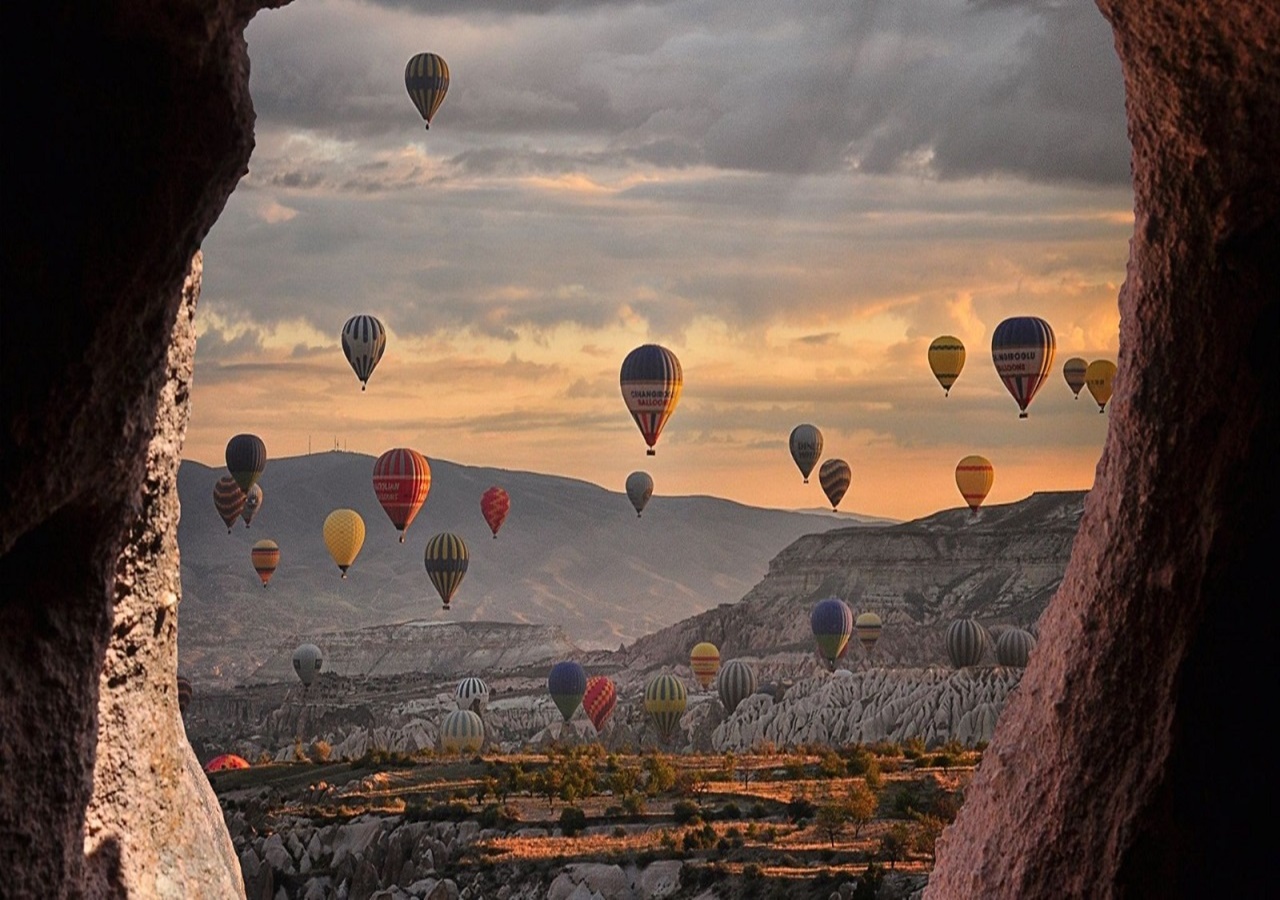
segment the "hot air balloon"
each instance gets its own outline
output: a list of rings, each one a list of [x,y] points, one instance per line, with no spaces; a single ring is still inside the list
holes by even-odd
[[[310,686],[320,671],[323,663],[321,650],[315,645],[310,643],[304,643],[295,649],[292,659],[294,669],[304,686]]]
[[[587,679],[585,691],[581,703],[598,734],[602,731],[605,725],[615,709],[617,697],[616,686],[612,679],[606,676],[592,676]]]
[[[182,676],[178,676],[176,680],[177,696],[180,712],[184,714],[187,710],[193,695],[193,689],[190,681],[186,678]]]
[[[1089,391],[1099,406],[1099,413],[1103,413],[1112,395],[1113,387],[1113,380],[1117,370],[1116,364],[1107,359],[1099,359],[1090,363],[1086,372],[1086,383]]]
[[[639,517],[652,496],[654,485],[651,475],[643,471],[634,471],[627,477],[625,486],[627,495]]]
[[[1063,368],[1063,375],[1069,387],[1077,400],[1080,391],[1085,385],[1088,362],[1082,358],[1074,357],[1065,361]]]
[[[670,350],[655,344],[646,344],[632,350],[625,358],[620,370],[620,384],[623,398],[627,408],[636,422],[648,446],[647,455],[655,455],[654,446],[677,404],[682,390],[683,380],[681,363]]]
[[[676,732],[681,718],[687,707],[687,693],[684,683],[673,674],[663,672],[654,676],[646,683],[643,704],[646,713],[655,726],[662,740],[666,741]]]
[[[857,615],[854,622],[854,633],[868,655],[879,639],[882,628],[882,621],[879,615],[873,612],[864,612]]]
[[[710,642],[700,642],[692,648],[690,659],[690,666],[695,679],[703,689],[708,689],[714,682],[720,667],[720,656],[718,648]]]
[[[247,499],[245,493],[231,476],[227,475],[220,478],[214,487],[213,493],[215,506],[220,516],[226,525],[230,535],[233,524],[243,511]]]
[[[241,512],[241,516],[245,524],[246,528],[250,527],[252,521],[261,507],[264,497],[263,490],[260,484],[255,483],[246,494],[243,508]]]
[[[975,515],[993,485],[994,471],[991,462],[985,457],[978,455],[971,455],[963,458],[957,465],[955,475],[956,484],[964,499]]]
[[[928,362],[935,377],[944,389],[945,395],[949,397],[949,390],[960,374],[964,365],[966,353],[963,343],[955,336],[945,335],[934,339],[928,349]]]
[[[233,754],[224,754],[216,757],[209,761],[204,767],[205,772],[210,773],[232,769],[243,769],[250,768],[250,763],[240,756]]]
[[[386,344],[386,334],[384,326],[377,318],[369,315],[356,315],[347,320],[342,330],[341,337],[342,347],[347,360],[362,385],[362,392],[367,388],[367,382],[385,352]]]
[[[1019,406],[1021,418],[1027,418],[1026,409],[1050,372],[1056,347],[1055,336],[1049,324],[1041,318],[1027,316],[1004,319],[993,332],[991,347],[994,365],[999,376]]]
[[[987,631],[973,618],[963,618],[952,621],[947,629],[945,639],[948,654],[954,667],[960,669],[977,665],[988,643]]]
[[[818,428],[810,424],[802,424],[795,427],[790,434],[789,443],[790,452],[803,477],[804,483],[808,484],[808,477],[821,457],[823,445],[823,436]]]
[[[326,518],[323,525],[323,538],[330,554],[345,580],[349,567],[353,564],[361,549],[365,538],[365,524],[361,516],[353,509],[334,509]]]
[[[433,536],[427,543],[424,555],[425,568],[442,601],[444,610],[449,610],[451,601],[468,568],[469,556],[467,546],[461,537],[452,533],[444,532]]]
[[[829,670],[833,670],[837,660],[843,657],[853,630],[853,614],[847,604],[839,598],[829,597],[818,602],[811,613],[811,626],[819,652]]]
[[[508,492],[498,486],[490,486],[482,495],[480,503],[482,514],[495,539],[509,511],[510,505],[510,500]]]
[[[440,727],[440,737],[443,750],[450,753],[474,753],[480,750],[484,741],[484,726],[481,717],[470,709],[455,709],[445,716]]]
[[[280,560],[280,548],[274,540],[264,539],[255,543],[251,549],[251,561],[261,580],[264,588],[277,568]]]
[[[554,703],[561,713],[565,722],[569,721],[581,702],[585,693],[587,679],[585,671],[581,665],[574,660],[557,662],[552,668],[548,678],[548,690]]]
[[[413,103],[424,120],[424,126],[428,131],[431,121],[444,99],[449,86],[449,70],[445,60],[435,53],[424,52],[414,55],[406,65],[405,76],[406,88]]]
[[[823,462],[819,472],[819,483],[835,511],[846,492],[851,482],[851,469],[848,463],[842,459],[830,459]]]
[[[231,438],[226,447],[225,454],[226,465],[231,476],[243,491],[247,492],[263,473],[266,463],[266,451],[264,442],[257,436],[252,434],[239,434]]]
[[[727,714],[733,714],[740,702],[756,692],[756,678],[754,670],[749,664],[742,660],[735,659],[728,662],[722,667],[717,677],[718,694]]]
[[[429,493],[432,478],[429,463],[423,455],[411,448],[395,448],[382,453],[375,462],[372,478],[375,495],[394,526],[399,532],[399,539],[402,544],[405,540],[405,531],[419,512]]]
[[[489,688],[483,680],[474,676],[469,676],[461,680],[457,686],[455,693],[458,709],[468,709],[480,715],[485,711],[490,693]]]
[[[1036,644],[1036,639],[1028,631],[1018,628],[1011,628],[1000,634],[995,643],[995,649],[998,663],[1002,666],[1017,668],[1025,668],[1028,662],[1030,654]]]

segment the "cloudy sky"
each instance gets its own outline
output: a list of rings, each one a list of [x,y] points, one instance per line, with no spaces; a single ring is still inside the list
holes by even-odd
[[[823,506],[816,477],[805,486],[786,448],[790,429],[807,421],[824,431],[827,456],[848,459],[854,474],[843,510],[905,519],[960,505],[954,464],[970,452],[990,457],[997,473],[988,503],[1091,485],[1108,421],[1085,391],[1077,402],[1060,375],[1066,357],[1116,358],[1118,306],[1133,218],[1121,75],[1108,27],[1090,0],[670,0],[455,0],[451,2],[301,0],[257,16],[247,31],[258,138],[249,169],[205,243],[205,270],[188,457],[218,466],[230,435],[253,430],[276,458],[341,447],[374,455],[399,445],[454,462],[570,475],[620,490],[629,471],[649,470],[660,494],[711,494],[769,507]],[[651,458],[618,390],[618,367],[629,349],[653,341],[673,349],[684,366],[685,394]],[[991,367],[990,334],[1003,317],[1041,315],[1058,335],[1054,373],[1023,419]],[[356,312],[377,315],[389,330],[388,351],[363,394],[340,349],[341,325]],[[421,50],[446,58],[452,85],[428,132],[404,89],[404,63]],[[962,338],[969,361],[948,398],[926,365],[927,344],[942,333]]]

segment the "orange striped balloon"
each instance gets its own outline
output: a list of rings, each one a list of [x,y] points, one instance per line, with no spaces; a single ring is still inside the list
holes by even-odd
[[[280,560],[280,549],[275,541],[264,539],[255,543],[251,550],[251,561],[262,582],[264,589],[277,568]]]
[[[617,696],[615,683],[608,676],[592,676],[587,679],[585,692],[582,699],[582,705],[597,732],[601,731],[615,709]]]
[[[991,462],[981,455],[970,455],[962,459],[957,465],[955,476],[957,486],[968,505],[975,515],[992,487],[994,479],[994,471]]]
[[[375,462],[372,479],[375,495],[394,526],[400,533],[400,543],[406,541],[404,533],[416,516],[427,498],[431,485],[431,471],[427,460],[423,455],[410,448],[394,448],[383,453]]]

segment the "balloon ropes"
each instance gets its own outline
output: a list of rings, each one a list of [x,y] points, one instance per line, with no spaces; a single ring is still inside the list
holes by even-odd
[[[585,691],[581,702],[585,712],[599,734],[611,716],[616,706],[617,696],[616,686],[612,679],[606,676],[592,676],[587,679]]]
[[[687,707],[687,691],[682,681],[674,675],[665,672],[656,675],[647,682],[644,693],[644,710],[654,725],[663,741],[668,741],[678,728],[680,720]]]
[[[822,454],[823,438],[821,431],[816,427],[810,424],[802,424],[795,427],[790,434],[789,447],[792,458],[802,474],[804,483],[808,484],[808,477],[817,463]]]
[[[811,626],[819,652],[829,671],[834,669],[836,663],[846,652],[848,642],[853,630],[853,614],[847,604],[839,598],[831,597],[818,602],[811,613]]]
[[[1063,377],[1077,400],[1080,391],[1085,385],[1088,362],[1082,358],[1074,357],[1065,361],[1063,368]]]
[[[399,533],[399,539],[402,544],[405,540],[405,532],[420,510],[430,491],[432,477],[429,463],[423,455],[410,448],[395,448],[382,453],[375,462],[372,478],[373,488],[378,501]]]
[[[484,725],[480,716],[469,709],[455,709],[447,714],[441,723],[440,730],[442,748],[449,753],[473,753],[480,751],[484,741]]]
[[[295,650],[292,659],[294,670],[305,687],[309,687],[320,672],[323,662],[323,657],[319,648],[315,644],[304,643]]]
[[[718,648],[710,642],[700,642],[692,648],[690,656],[690,667],[695,679],[704,690],[709,688],[715,682],[720,666],[720,654]]]
[[[848,463],[842,459],[831,459],[824,461],[819,471],[819,481],[822,488],[832,506],[833,513],[836,510],[851,483],[851,469]]]
[[[1099,406],[1099,413],[1104,413],[1113,391],[1113,380],[1117,371],[1117,365],[1106,358],[1090,362],[1086,372],[1086,383],[1089,391]]]
[[[243,511],[247,499],[245,494],[232,476],[228,475],[220,478],[214,487],[213,493],[215,508],[227,527],[228,535],[232,530],[232,526]]]
[[[243,508],[241,512],[241,517],[243,520],[246,528],[250,527],[252,521],[260,509],[264,498],[264,494],[261,485],[255,483],[246,494]]]
[[[267,461],[265,444],[258,436],[251,434],[239,434],[230,439],[225,449],[225,461],[230,475],[243,491],[247,492],[259,478],[264,470]]]
[[[945,335],[934,339],[928,349],[928,362],[935,377],[944,390],[944,396],[949,396],[949,391],[963,369],[965,358],[965,348],[962,342],[954,336]]]
[[[451,610],[450,604],[469,566],[469,554],[467,546],[461,537],[452,533],[444,532],[433,536],[427,543],[424,554],[424,566],[442,601],[444,610]]]
[[[349,509],[336,509],[327,516],[323,525],[323,539],[332,558],[341,571],[342,578],[346,578],[349,567],[353,564],[361,549],[365,538],[365,523],[356,511]]]
[[[956,484],[966,503],[975,515],[988,494],[994,482],[994,470],[990,460],[977,454],[962,458],[957,465],[955,473]]]
[[[492,533],[494,539],[498,537],[498,532],[505,520],[510,508],[510,498],[508,492],[498,486],[491,486],[481,496],[480,505],[482,514]]]
[[[581,665],[575,661],[570,660],[556,663],[551,669],[548,679],[548,691],[554,703],[560,712],[565,722],[569,721],[582,701],[586,690],[587,680],[585,671]]]
[[[723,666],[718,674],[717,681],[718,694],[727,714],[733,714],[740,702],[756,692],[757,684],[754,669],[744,661],[735,659],[728,662]]]
[[[367,382],[385,352],[386,344],[386,335],[385,328],[379,320],[369,315],[357,315],[350,318],[344,325],[341,335],[342,347],[347,360],[361,383],[363,392],[367,387]]]
[[[251,562],[261,581],[264,589],[277,568],[280,560],[280,549],[275,541],[264,539],[255,543],[251,549]]]
[[[655,344],[646,344],[632,350],[623,361],[620,372],[620,387],[626,407],[633,417],[648,446],[647,455],[655,455],[655,446],[663,429],[677,405],[683,387],[683,377],[681,363],[670,350]]]
[[[636,511],[638,519],[642,514],[643,510],[651,498],[654,488],[652,477],[644,471],[634,471],[627,477],[625,487],[627,496]]]
[[[1049,324],[1041,318],[1028,316],[1005,319],[995,328],[991,345],[993,360],[997,373],[1020,408],[1020,418],[1027,418],[1026,409],[1050,373],[1056,346],[1055,336]]]
[[[432,119],[442,103],[448,90],[450,78],[449,69],[444,59],[435,53],[423,52],[412,57],[406,65],[405,76],[406,88],[411,99],[424,121],[424,126],[428,131]]]

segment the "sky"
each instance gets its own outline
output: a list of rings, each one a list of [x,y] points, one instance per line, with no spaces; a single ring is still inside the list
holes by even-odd
[[[986,503],[1014,502],[1036,491],[1090,488],[1108,425],[1086,390],[1075,400],[1060,371],[1067,357],[1116,359],[1121,285],[1134,221],[1122,78],[1109,27],[1090,0],[793,0],[564,0],[301,1],[257,15],[247,30],[257,140],[248,170],[206,240],[187,458],[219,467],[228,438],[245,430],[260,435],[274,458],[340,448],[376,455],[400,445],[452,462],[573,476],[620,491],[631,470],[649,471],[657,494],[708,494],[760,506],[796,509],[826,506],[815,474],[806,486],[788,451],[788,433],[803,422],[823,431],[825,458],[846,458],[854,475],[841,510],[906,520],[963,504],[953,477],[958,459],[975,452],[992,460],[996,480]],[[652,458],[623,404],[617,376],[623,357],[644,342],[669,347],[683,364],[684,392]],[[990,336],[1001,319],[1021,314],[1046,318],[1058,339],[1053,373],[1022,418],[991,364]],[[387,351],[364,392],[341,351],[341,325],[354,314],[374,314],[388,329]],[[404,90],[404,63],[423,50],[444,57],[452,79],[429,131]],[[948,398],[926,364],[929,341],[949,333],[965,343],[968,360]]]

